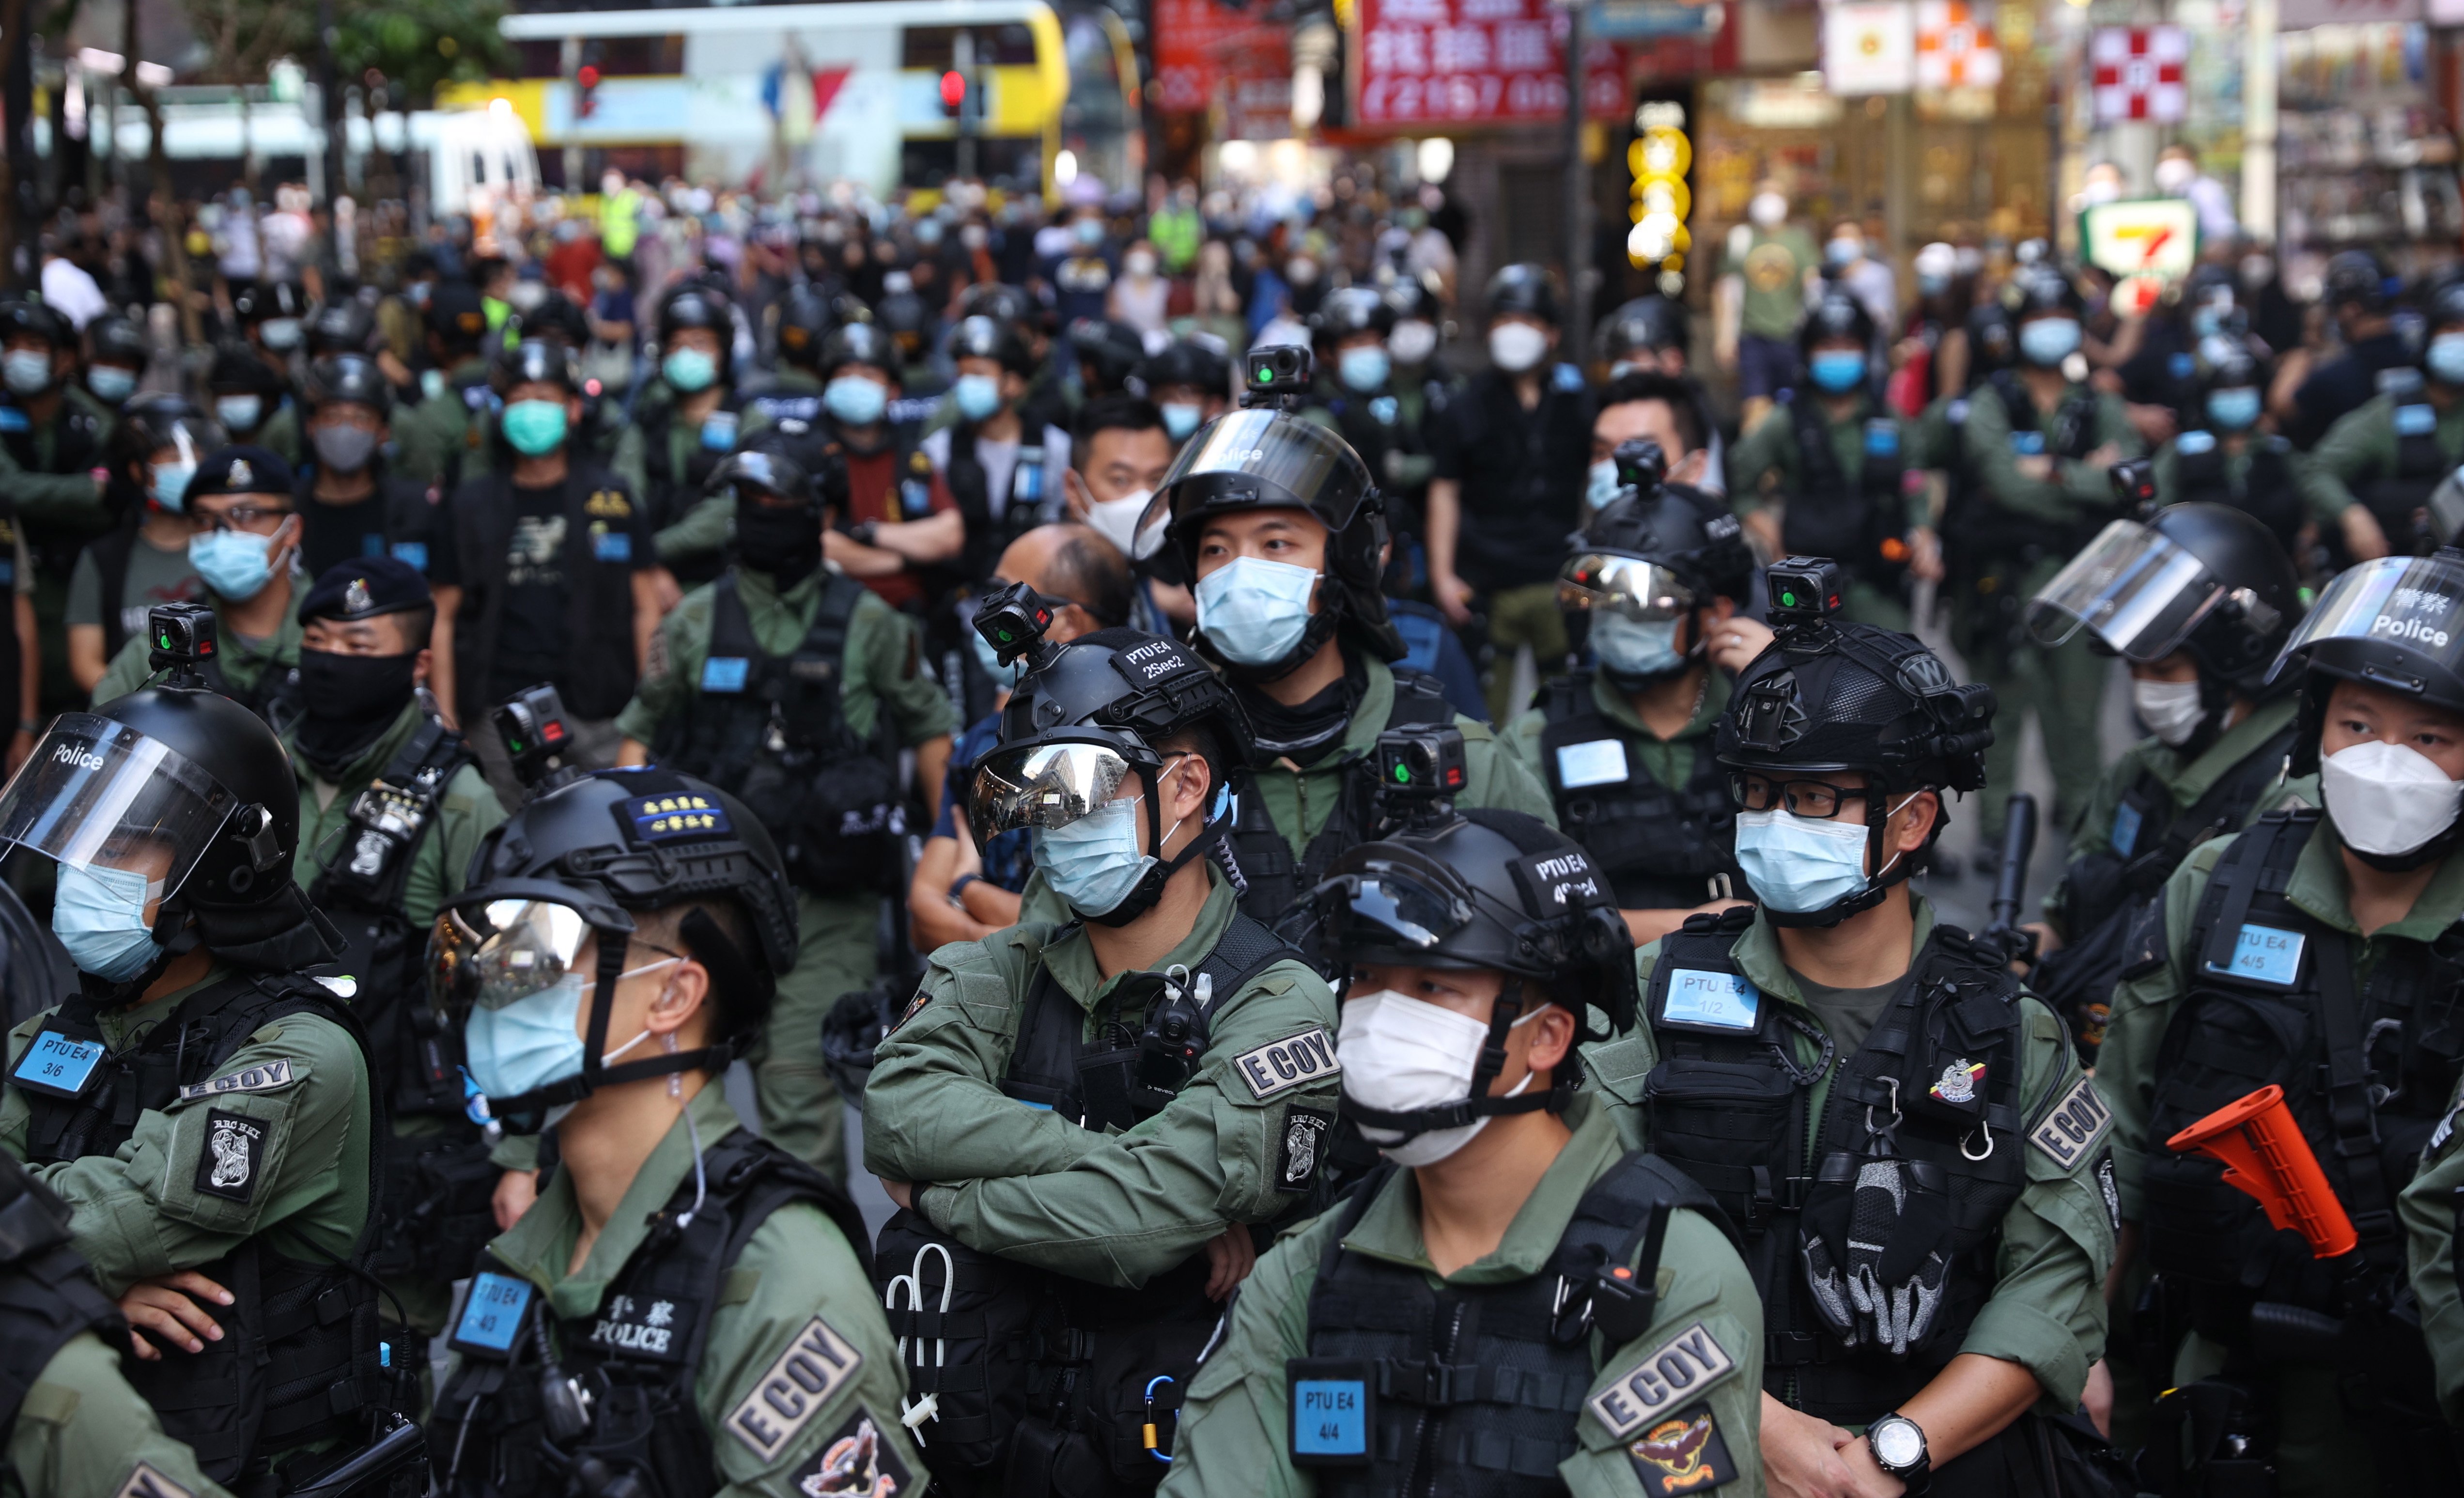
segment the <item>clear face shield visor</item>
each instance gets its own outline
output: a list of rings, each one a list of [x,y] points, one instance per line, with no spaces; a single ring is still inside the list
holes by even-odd
[[[2156,531],[2132,519],[2116,519],[2028,604],[2027,624],[2032,636],[2048,647],[2058,646],[2085,628],[2123,658],[2146,665],[2170,655],[2227,593],[2226,587],[2198,558]]]
[[[2464,675],[2464,570],[2439,558],[2388,557],[2358,564],[2333,579],[2291,635],[2270,671],[2269,680],[2277,680],[2296,656],[2325,641],[2343,639],[2402,647],[2429,666]]]
[[[1694,591],[1664,565],[1642,559],[1605,553],[1579,553],[1563,564],[1558,574],[1558,603],[1565,608],[1617,613],[1637,623],[1661,623],[1683,617],[1699,606]]]
[[[236,810],[236,801],[213,777],[175,750],[128,725],[89,714],[70,713],[57,718],[0,795],[0,841],[29,848],[60,863],[137,871],[168,894],[176,892]]]

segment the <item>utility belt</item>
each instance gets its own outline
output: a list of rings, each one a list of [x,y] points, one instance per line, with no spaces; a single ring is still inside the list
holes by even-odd
[[[937,1231],[918,1213],[904,1209],[884,1225],[876,1245],[875,1273],[911,1392],[902,1412],[935,1480],[954,1493],[997,1498],[1111,1498],[1152,1492],[1167,1472],[1180,1403],[1222,1311],[1203,1294],[1208,1267],[1202,1252],[1134,1291],[1090,1284],[970,1249]]]

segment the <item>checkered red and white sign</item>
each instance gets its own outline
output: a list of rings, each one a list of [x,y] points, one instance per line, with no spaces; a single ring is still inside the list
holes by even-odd
[[[2185,71],[2190,50],[2186,30],[2175,25],[2136,28],[2100,28],[2092,34],[2092,87],[2098,123],[2123,121],[2179,122],[2187,113]]]
[[[1919,88],[1995,87],[2002,73],[2000,55],[1991,29],[1975,21],[1968,0],[1920,0],[1917,10],[1916,77]]]

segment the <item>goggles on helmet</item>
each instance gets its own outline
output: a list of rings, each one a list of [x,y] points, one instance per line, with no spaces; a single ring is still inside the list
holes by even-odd
[[[552,987],[569,974],[582,971],[576,959],[596,929],[577,907],[543,899],[516,897],[443,910],[432,928],[428,963],[431,1002],[457,1024],[474,1008],[499,1009]]]
[[[1075,821],[1119,798],[1124,784],[1159,766],[1160,759],[1142,749],[1133,756],[1114,745],[1080,739],[1024,744],[997,750],[979,762],[969,800],[969,824],[980,847],[1001,833],[1021,828],[1054,828]]]
[[[1660,563],[1639,558],[1588,551],[1572,557],[1558,571],[1558,604],[1569,608],[1616,612],[1637,622],[1662,622],[1682,617],[1698,606],[1695,592],[1674,571]]]

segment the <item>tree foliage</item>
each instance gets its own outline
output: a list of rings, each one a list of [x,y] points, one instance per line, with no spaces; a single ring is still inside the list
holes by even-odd
[[[373,70],[384,77],[389,108],[426,108],[440,82],[480,79],[510,69],[514,55],[496,26],[505,10],[499,0],[386,0],[379,6],[338,0],[334,7],[334,45],[338,76],[347,87]],[[317,0],[185,0],[190,23],[209,56],[203,81],[261,85],[275,61],[289,55],[313,70],[316,59]]]

